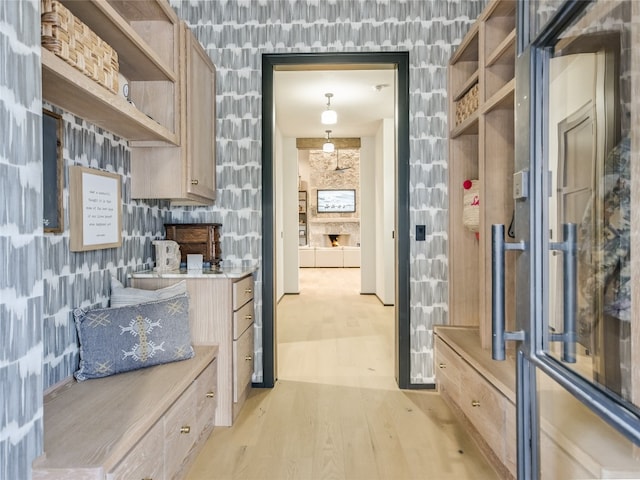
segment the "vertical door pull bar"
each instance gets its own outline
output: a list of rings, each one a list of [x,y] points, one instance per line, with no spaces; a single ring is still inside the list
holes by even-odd
[[[563,349],[562,360],[567,363],[576,363],[576,320],[577,298],[576,286],[577,282],[577,225],[573,223],[563,224],[563,242],[550,242],[550,250],[563,251],[563,289],[564,293],[563,306],[563,333],[549,335],[550,340],[563,342]]]
[[[505,360],[505,341],[510,340],[524,340],[524,331],[505,332],[505,251],[509,250],[522,251],[526,248],[524,242],[516,242],[508,243],[504,241],[505,226],[501,224],[494,224],[492,227],[492,359],[501,361]]]

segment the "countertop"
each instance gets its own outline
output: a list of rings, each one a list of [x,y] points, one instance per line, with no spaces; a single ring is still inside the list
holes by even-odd
[[[202,271],[187,271],[186,269],[182,269],[166,272],[158,272],[151,270],[137,272],[133,272],[129,277],[136,278],[209,278],[214,277],[234,279],[242,278],[248,275],[252,274],[256,271],[256,267],[226,267],[214,269],[208,268],[203,268]]]

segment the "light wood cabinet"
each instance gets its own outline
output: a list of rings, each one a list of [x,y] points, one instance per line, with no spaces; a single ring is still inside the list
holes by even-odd
[[[33,462],[33,480],[128,480],[142,478],[152,478],[156,480],[180,478],[197,454],[212,431],[217,393],[217,347],[197,346],[192,359],[142,369],[99,379],[68,383],[47,394],[44,400],[44,454]]]
[[[478,329],[471,327],[437,327],[435,344],[436,378],[439,390],[442,396],[457,414],[485,455],[503,478],[511,478],[516,476],[516,461],[515,446],[516,442],[515,405],[515,364],[511,359],[501,363],[492,362],[489,351],[480,348]]]
[[[217,403],[215,423],[218,427],[232,425],[251,390],[254,348],[254,282],[252,274],[245,274],[233,279],[222,275],[206,275],[191,277],[187,275],[149,276],[133,273],[132,287],[148,289],[159,289],[186,279],[190,305],[189,314],[192,340],[193,344],[217,345],[219,349],[218,360],[218,376]]]
[[[141,0],[136,2],[97,0],[78,1],[62,0],[63,5],[112,47],[118,54],[121,74],[129,80],[131,104],[119,93],[113,93],[42,47],[42,75],[43,99],[121,137],[131,140],[149,141],[177,145],[179,141],[180,118],[176,102],[179,78],[177,47],[179,18],[165,0]]]
[[[186,24],[182,21],[179,34],[180,84],[178,99],[181,122],[179,146],[169,146],[151,142],[131,142],[132,150],[132,198],[141,198],[170,199],[173,205],[213,204],[216,195],[215,128],[215,68],[207,54]]]
[[[513,218],[514,204],[513,198],[514,132],[515,14],[516,2],[509,0],[492,0],[471,28],[450,60],[449,71],[449,216],[449,324],[454,325],[479,325],[482,347],[489,348],[491,339],[491,225],[497,223],[509,226]],[[464,202],[464,180],[479,180],[479,225],[477,235],[463,226]],[[506,310],[508,322],[512,322],[514,314],[514,269],[513,256],[508,256],[506,268],[507,302]]]

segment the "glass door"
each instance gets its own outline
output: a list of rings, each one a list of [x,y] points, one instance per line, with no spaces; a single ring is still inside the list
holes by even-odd
[[[520,340],[517,357],[518,457],[519,478],[640,478],[640,212],[640,29],[640,2],[615,0],[581,1],[531,1],[519,3],[518,54],[516,73],[516,150],[514,186],[516,205],[516,244],[504,244],[500,229],[494,230],[494,271],[499,275],[504,250],[517,250],[517,332],[504,332],[500,309],[494,308],[494,357],[500,359],[503,339]]]

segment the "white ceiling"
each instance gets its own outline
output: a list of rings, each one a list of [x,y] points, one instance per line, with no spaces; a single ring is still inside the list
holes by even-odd
[[[352,70],[274,71],[274,94],[276,114],[276,124],[284,137],[294,137],[317,138],[326,136],[325,130],[330,129],[332,138],[373,136],[377,131],[379,120],[394,117],[395,95],[394,91],[395,69],[386,69],[373,70]],[[332,93],[331,106],[338,114],[338,123],[330,126],[323,125],[320,121],[321,114],[326,108],[327,100],[324,93]],[[388,86],[376,89],[380,85]]]

